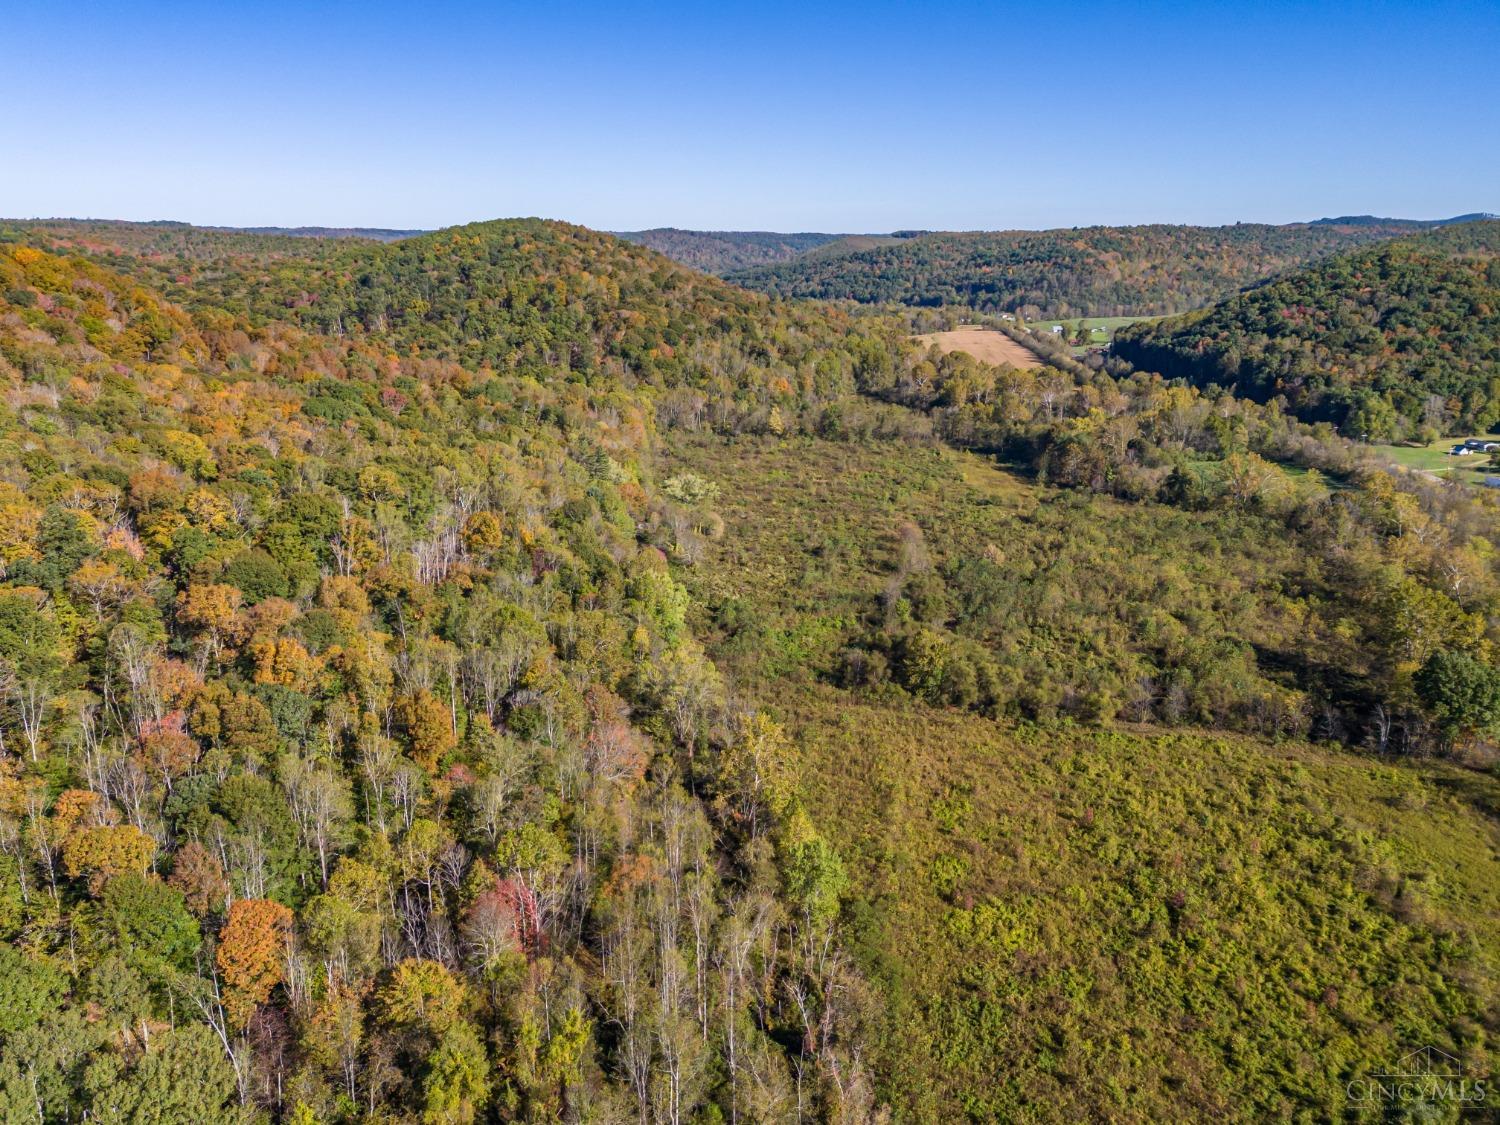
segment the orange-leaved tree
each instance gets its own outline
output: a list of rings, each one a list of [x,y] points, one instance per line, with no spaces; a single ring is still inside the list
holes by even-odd
[[[237,1027],[245,1026],[256,1007],[268,998],[272,989],[284,979],[284,957],[292,926],[292,914],[284,905],[267,899],[243,899],[232,903],[220,937],[216,960],[224,981],[224,1004],[231,1023]]]

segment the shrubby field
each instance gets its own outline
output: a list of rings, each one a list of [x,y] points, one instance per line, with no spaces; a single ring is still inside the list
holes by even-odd
[[[782,721],[799,746],[809,805],[829,825],[851,872],[847,940],[886,1005],[872,1044],[892,1102],[913,1120],[1284,1118],[1349,1113],[1346,1084],[1404,1054],[1408,1043],[1438,1041],[1479,1074],[1495,1066],[1488,1026],[1497,1000],[1497,778],[1438,760],[1305,742],[1330,732],[1324,716],[1265,710],[1260,737],[1204,732],[1203,725],[1242,726],[1232,696],[1287,706],[1326,633],[1356,635],[1329,589],[1308,583],[1307,544],[1257,515],[1191,517],[1163,505],[1124,505],[1036,487],[981,460],[941,451],[702,439],[676,450],[689,472],[717,470],[728,531],[688,578],[716,661]],[[1179,710],[1169,690],[1101,730],[1099,681],[1120,683],[1141,660],[1162,672],[1151,638],[1176,629],[1187,661],[1244,653],[1245,665],[1205,668]],[[976,628],[967,576],[982,559],[996,559],[1010,577],[990,629]],[[982,703],[1019,718],[999,723],[954,708],[954,693],[988,681],[1013,686],[1015,697]],[[867,650],[847,646],[872,636],[895,639]]]

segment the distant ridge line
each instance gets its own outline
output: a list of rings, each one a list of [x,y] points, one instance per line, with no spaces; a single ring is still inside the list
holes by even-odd
[[[1416,226],[1433,227],[1471,222],[1492,220],[1500,218],[1500,214],[1488,212],[1473,212],[1446,218],[1427,220],[1404,219],[1367,215],[1350,215],[1335,217],[1328,217],[1312,220],[1309,225],[1368,226],[1399,224],[1408,224]]]

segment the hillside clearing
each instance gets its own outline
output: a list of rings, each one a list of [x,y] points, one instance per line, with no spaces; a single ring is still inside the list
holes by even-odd
[[[1488,441],[1500,441],[1500,436],[1491,433],[1442,437],[1427,444],[1372,444],[1372,448],[1379,454],[1406,468],[1472,484],[1482,484],[1485,478],[1497,472],[1488,454],[1453,456],[1449,450],[1473,438]]]
[[[999,365],[1006,364],[1019,368],[1031,368],[1044,366],[1044,362],[1038,355],[999,331],[981,326],[967,325],[952,330],[916,336],[919,342],[927,346],[935,345],[947,352],[964,352],[983,362]]]

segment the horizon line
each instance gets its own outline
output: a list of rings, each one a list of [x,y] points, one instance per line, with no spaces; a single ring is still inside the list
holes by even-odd
[[[1500,218],[1500,214],[1481,209],[1438,218],[1419,218],[1353,212],[1280,222],[1252,219],[1213,223],[1168,221],[1120,222],[1090,222],[1044,227],[951,227],[904,225],[885,230],[814,230],[809,228],[733,227],[686,227],[669,224],[637,227],[595,226],[574,220],[542,215],[505,215],[426,227],[394,226],[345,222],[284,224],[272,223],[207,223],[167,218],[137,219],[102,216],[0,216],[0,223],[100,223],[139,226],[179,227],[235,233],[276,233],[365,231],[414,237],[483,223],[532,220],[561,222],[606,234],[617,235],[670,231],[708,235],[762,234],[767,235],[828,235],[838,237],[888,237],[899,233],[924,234],[967,234],[1060,231],[1160,226],[1212,229],[1240,226],[1302,226],[1357,221],[1441,225],[1459,220],[1482,221]]]

